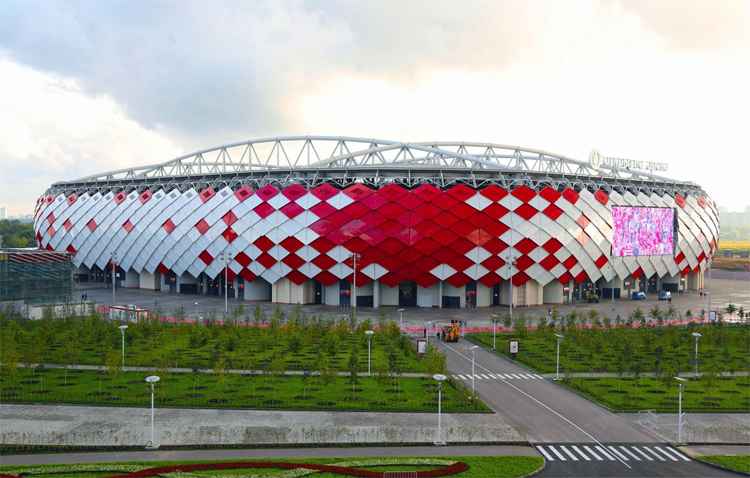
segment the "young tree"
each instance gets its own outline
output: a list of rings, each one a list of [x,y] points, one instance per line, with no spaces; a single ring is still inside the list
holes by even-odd
[[[114,382],[118,375],[121,370],[121,354],[114,350],[112,350],[107,353],[105,360],[105,365],[106,371],[109,376],[111,382]]]
[[[348,362],[349,380],[352,385],[352,395],[355,396],[356,390],[356,386],[359,381],[358,374],[358,359],[357,348],[353,345],[350,353]]]

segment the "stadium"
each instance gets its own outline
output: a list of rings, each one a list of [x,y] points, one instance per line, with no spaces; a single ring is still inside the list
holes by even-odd
[[[115,266],[118,287],[149,289],[173,294],[222,295],[238,300],[307,304],[420,307],[482,307],[512,303],[516,305],[560,304],[584,298],[593,291],[603,299],[625,297],[633,291],[694,290],[703,288],[703,274],[717,246],[719,224],[716,206],[698,184],[657,176],[658,164],[603,157],[594,151],[587,162],[539,150],[488,143],[456,142],[409,143],[350,137],[299,136],[260,139],[215,147],[155,165],[136,167],[53,184],[37,202],[34,226],[39,247],[71,254],[78,280],[109,282]],[[654,217],[659,216],[657,232],[644,217]],[[633,243],[617,245],[612,242],[629,236]]]

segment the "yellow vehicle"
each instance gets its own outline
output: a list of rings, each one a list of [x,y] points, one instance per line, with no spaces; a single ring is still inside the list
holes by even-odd
[[[452,320],[450,324],[442,324],[440,328],[440,338],[445,342],[458,342],[460,335],[460,324],[456,321]]]

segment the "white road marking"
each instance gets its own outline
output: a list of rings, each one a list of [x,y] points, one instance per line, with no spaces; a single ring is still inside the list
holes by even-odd
[[[665,460],[661,455],[657,453],[653,450],[645,446],[641,447],[659,460],[657,461],[665,461]]]
[[[562,461],[566,461],[568,460],[553,447],[554,446],[549,445],[548,444],[548,448]]]
[[[510,374],[514,377],[513,378],[518,379],[522,378],[520,377],[516,374]]]
[[[634,446],[632,446],[632,448],[649,461],[653,461],[653,458],[638,448]]]
[[[555,461],[553,457],[541,446],[536,446],[537,450],[549,461]]]
[[[537,377],[536,378],[540,379],[544,379],[544,377],[538,374],[533,374]]]
[[[587,445],[583,445],[583,448],[591,454],[595,459],[599,461],[603,461],[603,458],[598,455],[591,447]]]
[[[632,452],[627,448],[627,447],[623,446],[618,447],[630,456],[636,461],[641,461],[641,458],[640,458]]]
[[[571,448],[575,451],[581,456],[583,457],[585,461],[591,461],[591,458],[590,458],[579,449],[576,445],[572,445]]]
[[[611,461],[617,459],[610,454],[604,449],[604,446],[600,446],[598,445],[594,447],[603,455],[603,456],[607,458]]]
[[[530,379],[534,379],[533,375],[529,374],[523,374],[525,378]]]
[[[673,447],[667,447],[667,449],[681,459],[685,461],[691,461],[691,459],[687,456],[682,453],[678,450]]]
[[[658,446],[656,446],[652,447],[664,455],[669,459],[673,461],[678,461],[678,459],[665,451],[661,448]]]
[[[482,374],[481,375],[482,377],[489,380],[490,378],[489,376]]]
[[[497,373],[499,374],[497,374],[500,379],[506,379],[506,376],[503,374]]]
[[[629,461],[629,458],[624,455],[620,452],[613,446],[607,446],[607,449],[615,455],[626,461]]]
[[[563,415],[535,397],[516,386],[510,382],[505,382],[507,385],[548,411],[567,423],[572,427],[576,429],[588,437],[594,442],[600,445],[602,443],[590,433]],[[448,349],[454,352],[454,353],[468,361],[472,360],[467,356],[460,352],[454,347],[447,344],[442,344]],[[617,460],[630,470],[632,467],[622,460]],[[490,371],[480,363],[479,367],[488,371]]]
[[[560,447],[565,453],[567,455],[574,461],[579,461],[578,457],[571,452],[564,446],[560,445]]]

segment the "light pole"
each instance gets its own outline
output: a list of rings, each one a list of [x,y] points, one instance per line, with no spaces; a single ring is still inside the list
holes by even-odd
[[[448,378],[444,375],[440,374],[433,375],[433,379],[437,381],[438,385],[438,425],[437,438],[434,442],[434,445],[439,446],[443,446],[447,443],[443,440],[442,433],[442,412],[441,408],[442,394],[442,383]]]
[[[686,381],[686,379],[679,377],[674,377],[678,384],[678,407],[677,440],[678,444],[682,444],[682,439],[683,419],[684,415],[682,412],[682,398],[683,386]]]
[[[694,364],[695,374],[697,378],[699,372],[698,359],[698,345],[699,339],[703,335],[697,332],[693,332],[692,335],[694,338],[694,360],[695,362]]]
[[[564,337],[562,334],[555,334],[556,339],[557,337],[556,359],[556,371],[555,380],[558,381],[560,380],[560,344]]]
[[[374,331],[372,330],[366,330],[365,333],[367,337],[368,343],[368,376],[371,376],[371,342]]]
[[[112,305],[113,307],[116,303],[116,262],[118,257],[116,252],[112,252],[111,256],[112,268]]]
[[[509,279],[509,316],[512,327],[513,323],[513,266],[515,265],[514,260],[513,247],[514,249],[513,238],[513,232],[514,234],[513,225],[513,213],[511,213],[510,219],[511,223],[510,232],[510,238],[508,263]]]
[[[225,294],[224,293],[225,299],[225,319],[228,314],[228,264],[231,259],[230,258],[231,254],[227,251],[223,251],[219,254],[219,258],[222,262],[224,266],[225,278],[224,290]]]
[[[426,324],[425,332],[426,346],[429,347],[429,340],[430,330],[432,323],[431,321],[427,321]]]
[[[470,349],[472,353],[472,400],[474,400],[476,396],[475,387],[475,376],[476,378],[475,369],[475,357],[476,351],[479,347],[477,345],[473,345]]]
[[[125,363],[125,332],[128,327],[128,325],[121,325],[118,327],[121,333],[122,343],[122,371],[124,371]]]
[[[711,261],[709,260],[707,267],[708,277],[708,281],[704,280],[704,289],[707,294],[707,310],[708,318],[710,321],[711,315],[710,315],[712,303],[711,291],[708,290],[708,283],[711,278]]]
[[[153,375],[146,377],[145,381],[150,384],[151,388],[151,438],[149,442],[146,446],[146,449],[158,449],[159,445],[156,443],[155,438],[154,415],[154,387],[156,383],[160,381],[160,376]]]
[[[357,253],[352,253],[353,263],[353,277],[352,284],[353,288],[352,295],[352,312],[354,317],[356,317],[357,299],[357,284],[356,280],[357,268],[357,261],[359,254]]]
[[[194,302],[195,310],[195,324],[196,322],[199,326],[200,324],[198,307],[199,306],[199,302],[195,301],[197,302]]]
[[[400,315],[400,329],[404,330],[403,329],[404,325],[403,318],[403,317],[405,310],[406,309],[400,308],[398,311]]]

